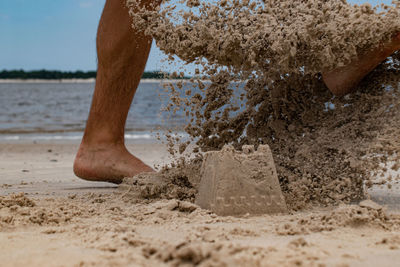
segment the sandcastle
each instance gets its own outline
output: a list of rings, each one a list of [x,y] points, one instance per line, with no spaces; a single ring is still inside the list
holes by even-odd
[[[154,199],[163,198],[193,201],[202,208],[223,216],[232,216],[287,213],[288,209],[281,190],[272,154],[268,145],[260,145],[256,152],[253,146],[246,145],[242,147],[242,151],[236,151],[233,146],[225,145],[221,151],[211,151],[204,154],[202,164],[190,171],[186,166],[186,172],[179,168],[173,168],[163,172],[143,173],[127,179],[118,187],[130,198]]]
[[[196,204],[205,209],[209,209],[219,215],[226,215],[265,214],[288,213],[287,206],[280,187],[276,170],[272,154],[268,145],[260,145],[256,152],[253,146],[242,146],[243,152],[236,151],[232,146],[226,146],[220,151],[207,152],[204,156],[203,163],[201,169],[201,179],[198,192],[196,199]]]

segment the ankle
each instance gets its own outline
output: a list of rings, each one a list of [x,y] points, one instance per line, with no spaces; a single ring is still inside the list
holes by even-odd
[[[82,141],[79,147],[78,156],[80,153],[80,155],[89,153],[99,153],[113,151],[121,151],[126,150],[125,144],[122,142],[98,142],[88,141],[82,140]]]
[[[125,143],[123,135],[115,135],[97,132],[96,135],[91,135],[87,133],[85,133],[82,139],[82,140],[80,147],[88,149],[95,148],[97,149],[106,148],[108,149],[113,147],[118,148],[125,147]]]

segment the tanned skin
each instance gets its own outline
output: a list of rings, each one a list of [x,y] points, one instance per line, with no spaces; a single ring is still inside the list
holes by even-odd
[[[98,70],[93,98],[89,116],[83,138],[74,162],[74,173],[79,177],[86,180],[120,183],[124,177],[130,177],[143,172],[153,172],[151,168],[129,152],[125,146],[124,135],[126,119],[134,96],[144,70],[150,50],[152,39],[141,32],[134,30],[131,26],[131,19],[125,4],[125,0],[107,0],[102,15],[98,28],[97,39]],[[328,88],[336,95],[343,95],[351,92],[364,77],[389,55],[400,48],[400,33],[393,38],[392,42],[366,54],[349,65],[332,71],[323,73],[323,78]],[[141,4],[149,8],[155,8],[160,1],[148,0],[142,0]]]
[[[74,173],[79,177],[86,180],[120,183],[124,177],[131,177],[139,173],[154,171],[150,167],[134,156],[126,149],[124,138],[125,124],[130,106],[144,70],[150,50],[152,39],[141,32],[133,30],[131,26],[132,23],[124,0],[107,0],[99,23],[97,39],[98,73],[91,107],[84,135],[74,163]],[[152,3],[157,4],[157,1],[142,0],[142,4],[150,5]]]
[[[346,66],[339,68],[329,72],[322,73],[323,79],[326,85],[332,93],[338,96],[342,96],[349,93],[354,90],[364,77],[379,65],[383,61],[389,56],[395,52],[395,51],[400,50],[400,33],[397,33],[392,39],[389,43],[383,44],[375,50],[367,52],[354,61],[350,64]]]

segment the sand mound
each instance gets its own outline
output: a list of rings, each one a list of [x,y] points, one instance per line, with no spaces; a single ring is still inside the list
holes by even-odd
[[[143,173],[130,178],[125,178],[123,182],[118,188],[123,191],[123,197],[130,199],[150,200],[165,199],[172,199],[185,200],[194,202],[196,194],[198,191],[198,186],[200,179],[200,174],[201,161],[192,161],[189,165],[184,162],[174,168],[165,168],[159,172],[155,173]]]
[[[384,209],[384,208],[375,203],[370,200],[363,200],[359,206],[351,205],[353,206],[340,206],[326,214],[320,215],[302,216],[291,221],[293,222],[284,223],[276,228],[277,233],[281,235],[289,235],[308,234],[312,232],[332,231],[341,227],[365,227],[365,226],[381,228],[386,230],[394,227],[393,229],[397,227],[399,222],[399,217],[395,216],[390,216]]]

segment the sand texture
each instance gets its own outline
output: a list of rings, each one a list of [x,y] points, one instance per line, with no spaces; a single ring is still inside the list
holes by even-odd
[[[393,208],[398,208],[400,190],[395,184],[391,192],[383,185],[382,193],[372,194],[378,202],[381,195],[392,196],[395,205],[390,209],[372,202],[363,202],[358,205],[344,205],[328,208],[318,208],[282,215],[243,216],[239,217],[221,216],[200,208],[188,200],[152,198],[146,198],[128,193],[128,187],[115,188],[101,183],[85,182],[73,177],[71,165],[77,145],[19,144],[8,145],[0,144],[0,184],[1,188],[0,207],[0,266],[125,266],[129,265],[138,266],[230,266],[235,265],[260,266],[302,266],[394,266],[400,259],[400,217]],[[152,145],[139,146],[129,146],[149,164],[167,162],[167,147]]]
[[[195,203],[204,209],[210,210],[219,215],[246,215],[287,213],[287,208],[285,200],[282,194],[277,175],[275,166],[271,152],[267,144],[259,147],[256,152],[252,146],[245,146],[243,153],[237,151],[231,146],[226,146],[220,151],[207,152],[204,156],[203,163],[200,170],[201,176],[198,192]]]

